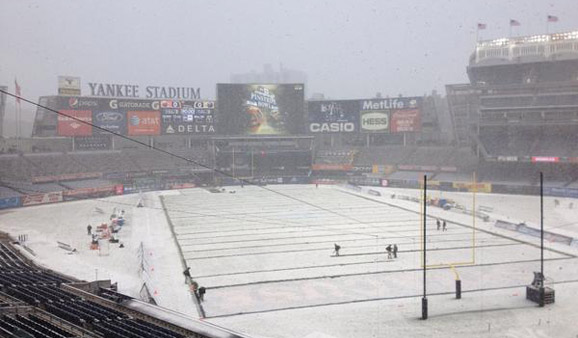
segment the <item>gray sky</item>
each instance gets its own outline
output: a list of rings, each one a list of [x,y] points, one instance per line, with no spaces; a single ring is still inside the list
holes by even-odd
[[[87,82],[200,87],[203,98],[214,98],[216,82],[229,82],[229,74],[261,69],[264,63],[306,71],[309,79],[308,93],[321,92],[333,98],[359,98],[372,96],[378,91],[386,95],[420,95],[435,89],[443,92],[445,84],[467,82],[466,65],[474,46],[476,23],[487,23],[488,28],[480,32],[483,39],[507,37],[510,17],[519,21],[523,25],[514,29],[514,35],[545,33],[547,14],[558,16],[561,22],[550,24],[550,32],[578,30],[578,0],[504,0],[480,1],[475,0],[437,1],[289,0],[285,1],[257,0],[154,1],[150,0],[47,1],[1,0],[0,7],[0,84],[7,84],[12,92],[16,76],[26,97],[56,94],[58,75],[74,75],[82,77],[84,94],[88,93]]]

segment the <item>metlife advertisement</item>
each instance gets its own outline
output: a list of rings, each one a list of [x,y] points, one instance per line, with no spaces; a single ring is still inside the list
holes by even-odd
[[[392,133],[415,132],[421,130],[421,107],[422,97],[399,97],[397,98],[388,98],[357,100],[339,100],[309,101],[307,105],[308,118],[307,133]]]
[[[415,132],[421,130],[421,106],[422,98],[418,97],[399,97],[393,98],[362,100],[360,108],[360,133],[396,133]]]

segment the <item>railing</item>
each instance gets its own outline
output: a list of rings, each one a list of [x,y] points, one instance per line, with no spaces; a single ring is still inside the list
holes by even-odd
[[[538,56],[548,60],[555,55],[565,53],[574,53],[578,55],[578,31],[573,32],[545,35],[539,35],[523,37],[498,39],[478,42],[471,63],[476,64],[488,59],[499,59],[511,61],[521,57]]]

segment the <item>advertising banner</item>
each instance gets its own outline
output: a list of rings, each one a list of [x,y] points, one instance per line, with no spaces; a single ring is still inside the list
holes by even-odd
[[[32,180],[33,183],[45,183],[59,181],[65,181],[85,179],[92,178],[100,178],[103,174],[99,172],[93,172],[91,173],[79,173],[67,174],[47,176],[43,176],[33,177]]]
[[[445,172],[457,172],[457,167],[451,166],[443,166],[439,168],[440,171]]]
[[[68,95],[77,96],[81,95],[81,82],[80,77],[66,76],[58,76],[58,95]]]
[[[412,132],[421,130],[421,113],[422,97],[396,97],[398,98],[370,99],[360,101],[360,116],[359,131],[363,133],[389,133]]]
[[[214,133],[216,129],[215,108],[215,101],[189,100],[155,100],[123,98],[85,97],[69,97],[59,96],[56,100],[56,109],[66,112],[72,112],[70,116],[82,115],[83,119],[91,122],[97,127],[89,129],[79,129],[81,125],[62,123],[62,136],[90,136],[107,135],[111,132],[123,135],[134,135],[187,134],[207,134]],[[65,116],[62,122],[66,122]]]
[[[87,196],[99,194],[104,193],[113,193],[118,194],[117,191],[117,186],[104,186],[106,187],[86,188],[82,188],[71,190],[66,190],[61,194],[65,197],[78,196]]]
[[[27,206],[43,204],[59,202],[63,201],[63,196],[62,192],[50,192],[52,193],[38,194],[30,195],[26,195],[22,197],[22,206]]]
[[[390,127],[390,122],[389,111],[385,110],[369,110],[360,112],[360,132],[365,133],[389,133]]]
[[[128,135],[133,136],[143,136],[160,135],[160,120],[161,120],[159,111],[127,111],[128,129]]]
[[[319,170],[338,171],[349,171],[354,167],[350,164],[326,164],[320,163],[322,164],[313,164],[312,166],[312,170],[321,171]]]
[[[395,172],[396,168],[394,165],[374,165],[373,164],[371,173],[376,174],[384,174],[388,175],[394,172]]]
[[[546,156],[533,156],[532,155],[531,160],[533,163],[545,162],[550,163],[559,162],[560,160],[560,158],[558,157]]]
[[[315,133],[349,133],[358,131],[358,126],[360,101],[356,100],[341,100],[339,101],[309,101],[307,105],[308,117],[308,132]]]
[[[470,182],[453,182],[452,186],[459,191],[464,191],[473,192],[475,188],[476,192],[486,193],[491,193],[492,191],[492,184],[488,183],[478,183],[474,184]]]
[[[194,188],[197,186],[193,183],[172,183],[170,184],[169,185],[169,189],[187,189]]]
[[[283,183],[288,184],[309,184],[310,182],[310,178],[306,176],[295,176],[293,177],[284,177],[283,179]]]
[[[106,130],[95,128],[95,133],[100,134],[107,134],[107,131],[113,132],[118,134],[125,135],[126,133],[126,127],[127,123],[126,119],[126,115],[124,112],[108,110],[104,110],[100,111],[93,111],[93,120],[95,125]]]
[[[304,122],[304,84],[217,84],[217,93],[218,111],[220,132],[231,135],[288,135],[302,133]]]
[[[108,150],[112,149],[112,135],[99,135],[97,136],[78,137],[74,138],[74,142],[75,150],[83,151],[100,150]]]
[[[92,133],[92,126],[88,124],[82,123],[81,121],[89,123],[92,123],[92,111],[84,110],[61,110],[58,112],[62,113],[57,117],[58,125],[57,123],[58,136],[90,136]]]
[[[166,101],[161,101],[162,133],[167,135],[174,134],[178,135],[197,134],[210,134],[215,133],[215,101]]]
[[[8,198],[4,198],[0,199],[0,209],[12,208],[19,207],[20,205],[20,197],[12,197]]]
[[[568,188],[549,187],[545,187],[544,190],[544,194],[554,196],[556,196],[574,198],[578,198],[578,189]]]
[[[402,109],[398,110],[393,110],[391,118],[391,133],[413,132],[417,132],[421,130],[421,115],[419,109]]]

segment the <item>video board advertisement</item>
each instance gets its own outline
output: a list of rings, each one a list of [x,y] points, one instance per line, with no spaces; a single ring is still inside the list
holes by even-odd
[[[105,135],[111,132],[123,135],[165,135],[212,134],[216,132],[215,102],[203,100],[154,100],[82,97],[64,97],[60,96],[57,100],[57,109],[68,112],[74,117],[78,114],[99,128],[82,129],[71,121],[63,119],[62,128],[58,130],[58,136],[90,136]],[[155,124],[158,119],[159,125]],[[89,120],[88,115],[92,115]]]
[[[393,133],[414,132],[421,130],[421,113],[422,97],[399,97],[393,98],[363,100],[361,106],[360,131],[365,133],[378,132],[389,132]]]
[[[397,110],[394,110],[391,116],[391,131],[395,133],[402,132],[416,132],[421,130],[421,115],[419,109],[401,109]]]
[[[308,117],[308,132],[313,133],[352,133],[358,131],[360,104],[360,100],[341,100],[337,101],[309,101],[307,105]]]
[[[289,135],[302,133],[304,121],[304,84],[217,84],[217,91],[218,113],[222,133],[234,135]]]
[[[161,102],[162,128],[162,133],[166,135],[215,134],[215,101],[170,101],[166,100]]]
[[[92,123],[92,112],[88,110],[60,110],[57,119],[57,131],[59,136],[91,136],[93,127],[89,124],[83,123],[82,122]]]
[[[390,125],[389,110],[366,110],[360,112],[360,131],[364,133],[389,133]]]
[[[159,111],[127,111],[128,128],[128,135],[133,136],[149,136],[160,135],[161,120]]]

